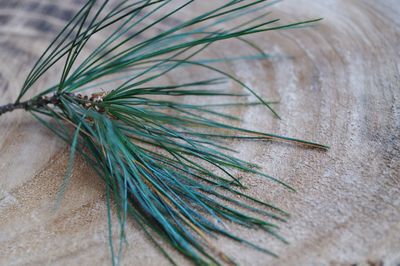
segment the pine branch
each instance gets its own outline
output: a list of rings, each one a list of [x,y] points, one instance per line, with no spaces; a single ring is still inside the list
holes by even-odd
[[[8,104],[1,106],[0,107],[0,115],[2,115],[8,112],[11,112],[18,109],[27,109],[28,103],[29,102],[25,102],[23,103],[14,103]]]
[[[233,151],[228,139],[283,141],[325,150],[329,147],[314,142],[268,133],[254,131],[231,125],[238,118],[215,109],[222,106],[242,106],[258,104],[265,106],[275,117],[280,118],[270,102],[260,97],[255,90],[234,75],[213,64],[235,60],[264,60],[269,57],[259,46],[245,38],[249,35],[310,25],[320,19],[281,25],[278,19],[270,18],[270,12],[257,13],[273,4],[265,0],[245,0],[215,1],[213,9],[197,14],[191,18],[178,20],[176,24],[154,34],[153,29],[172,17],[181,15],[196,1],[148,0],[135,1],[123,0],[113,4],[107,0],[88,0],[45,51],[26,78],[16,102],[0,107],[0,115],[19,109],[26,109],[41,123],[70,145],[71,150],[64,184],[68,183],[76,151],[85,158],[106,184],[110,249],[114,265],[119,264],[125,236],[125,227],[128,217],[133,219],[173,265],[174,259],[164,250],[160,240],[171,245],[194,263],[199,265],[228,263],[233,265],[233,260],[213,246],[209,238],[220,235],[270,255],[278,256],[271,251],[239,237],[220,225],[227,222],[261,230],[285,243],[285,239],[279,235],[276,223],[288,220],[288,214],[271,203],[262,201],[243,192],[246,183],[236,173],[252,174],[294,190],[290,185],[260,171],[260,167],[232,155]],[[200,59],[201,53],[215,43],[234,39],[258,54],[254,55]],[[27,101],[21,101],[42,77],[57,64],[63,66],[59,81],[51,87],[42,91]],[[184,82],[180,70],[191,66],[192,72],[205,71],[210,79]],[[116,208],[120,235],[118,244],[113,242],[111,206]],[[82,52],[100,31],[105,37],[102,42],[96,41],[94,50],[84,58]],[[168,74],[179,75],[181,82],[176,84],[162,84],[159,79]],[[209,97],[234,97],[236,102],[207,104]],[[241,86],[246,93],[237,93],[220,88],[230,82]],[[187,104],[177,100],[180,96],[195,97],[197,104]],[[244,101],[246,95],[254,95],[258,103]],[[234,25],[228,28],[222,26],[230,23]],[[51,117],[50,121],[42,116]]]
[[[41,108],[47,105],[51,104],[56,105],[59,103],[58,97],[59,96],[55,95],[51,97],[39,97],[36,99],[32,99],[27,101],[21,102],[12,103],[1,106],[0,107],[0,116],[8,112],[11,112],[15,110],[22,109],[28,111],[34,108]]]

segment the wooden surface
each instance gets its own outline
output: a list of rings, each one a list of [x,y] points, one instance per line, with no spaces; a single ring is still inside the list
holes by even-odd
[[[228,67],[265,97],[282,100],[277,108],[284,120],[278,121],[259,107],[242,108],[237,112],[246,121],[242,124],[249,128],[314,140],[332,146],[329,152],[320,152],[283,144],[242,142],[235,143],[241,157],[263,165],[266,172],[288,182],[297,188],[298,193],[291,193],[257,178],[245,177],[246,183],[251,187],[250,193],[265,200],[272,200],[292,214],[290,221],[282,226],[282,233],[291,243],[287,246],[276,242],[255,231],[233,228],[239,234],[280,254],[280,259],[272,258],[222,239],[217,244],[244,265],[359,265],[400,265],[400,5],[399,0],[347,0],[301,1],[287,0],[273,8],[276,16],[292,20],[319,17],[325,18],[318,27],[261,35],[253,38],[267,51],[279,55],[287,55],[265,62],[234,62]],[[38,124],[22,110],[0,117],[0,265],[109,265],[110,259],[107,241],[107,229],[104,187],[86,164],[79,160],[61,208],[54,212],[55,195],[63,177],[66,165],[66,149],[63,143]],[[14,100],[28,70],[55,34],[78,7],[80,1],[0,0],[0,105]],[[124,253],[124,265],[168,265],[163,257],[133,224],[129,224],[128,237],[129,245]],[[53,73],[43,83],[55,81],[58,76]],[[178,255],[178,262],[186,264]]]

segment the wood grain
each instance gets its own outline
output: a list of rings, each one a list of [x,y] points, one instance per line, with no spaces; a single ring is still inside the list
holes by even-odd
[[[282,100],[277,108],[284,120],[278,121],[260,107],[242,108],[236,111],[244,120],[243,125],[249,128],[314,140],[332,146],[327,153],[284,144],[268,143],[235,142],[241,157],[263,165],[266,172],[297,187],[297,193],[291,193],[257,178],[245,177],[250,193],[262,199],[274,201],[293,215],[290,221],[282,226],[282,233],[291,243],[287,246],[254,231],[231,227],[240,235],[267,247],[281,255],[280,259],[272,258],[222,239],[217,240],[217,244],[244,265],[383,265],[400,265],[400,6],[399,0],[362,0],[358,1],[340,0],[315,1],[307,0],[288,0],[273,7],[274,15],[288,21],[318,16],[325,17],[318,27],[257,35],[253,37],[266,51],[278,55],[267,62],[232,62],[228,67],[265,97]],[[55,195],[62,180],[66,165],[66,148],[63,143],[38,124],[25,112],[17,111],[0,117],[0,265],[108,265],[110,261],[107,239],[106,209],[103,185],[84,162],[79,160],[74,170],[74,175],[60,210],[54,211]],[[0,0],[0,104],[8,103],[15,98],[27,72],[54,35],[80,5],[82,1]],[[124,253],[124,265],[168,265],[164,258],[151,244],[134,224],[129,224],[128,245]],[[58,78],[56,69],[39,85],[44,87]],[[185,260],[176,254],[179,263],[186,264]],[[232,44],[231,51],[237,48]]]

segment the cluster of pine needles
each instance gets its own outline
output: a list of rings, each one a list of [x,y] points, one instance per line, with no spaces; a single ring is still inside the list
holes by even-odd
[[[325,149],[323,145],[287,137],[248,130],[232,125],[238,118],[218,111],[215,106],[237,106],[249,104],[244,96],[250,95],[270,110],[273,116],[280,118],[273,108],[250,87],[233,75],[222,70],[215,63],[238,59],[228,58],[198,59],[200,54],[212,44],[233,38],[256,52],[250,59],[264,59],[268,57],[257,45],[245,38],[253,34],[298,27],[312,23],[318,20],[282,25],[265,9],[274,2],[260,0],[204,1],[213,8],[187,18],[185,11],[196,1],[164,0],[118,1],[88,0],[53,41],[34,66],[23,85],[16,102],[1,109],[2,113],[21,108],[28,110],[38,120],[70,145],[70,154],[61,195],[71,176],[75,155],[80,152],[106,184],[110,246],[113,264],[119,264],[126,237],[125,229],[128,219],[133,219],[172,264],[176,264],[160,242],[168,243],[197,265],[235,264],[233,260],[212,245],[212,238],[220,235],[274,256],[273,252],[241,238],[228,230],[225,224],[233,223],[250,228],[258,228],[285,242],[278,232],[276,223],[287,219],[287,213],[275,206],[246,194],[237,173],[250,173],[280,184],[291,190],[290,186],[259,171],[260,167],[232,155],[232,148],[227,145],[232,139],[280,140]],[[63,69],[58,83],[24,101],[28,92],[34,92],[37,81],[60,63]],[[206,71],[209,79],[169,84],[159,84],[165,75],[176,75],[188,66],[194,74]],[[119,241],[114,242],[111,210],[115,210],[119,223]],[[242,86],[242,94],[220,89],[222,83]],[[207,104],[209,97],[230,97],[235,100],[218,104]],[[196,104],[181,103],[181,97],[194,97]],[[99,42],[96,36],[106,36]],[[95,44],[94,49],[89,46],[91,42]],[[222,25],[234,25],[227,28]]]

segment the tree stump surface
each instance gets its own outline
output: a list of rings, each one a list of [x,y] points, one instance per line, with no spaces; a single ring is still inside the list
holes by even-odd
[[[331,149],[326,152],[307,149],[298,146],[269,142],[236,142],[240,157],[262,165],[267,173],[279,178],[295,187],[297,192],[293,193],[259,178],[245,176],[244,181],[250,188],[249,193],[263,200],[271,201],[291,213],[289,222],[281,225],[281,233],[291,244],[285,245],[258,232],[236,227],[230,228],[238,234],[279,254],[277,259],[223,239],[216,240],[217,245],[243,265],[400,265],[400,14],[399,0],[374,1],[370,0],[351,1],[347,0],[313,1],[309,0],[287,0],[272,7],[275,16],[287,21],[323,17],[323,21],[316,27],[261,34],[251,37],[267,52],[285,57],[263,61],[231,62],[229,66],[238,76],[267,98],[279,99],[280,103],[276,108],[284,119],[276,120],[261,107],[239,108],[236,113],[244,120],[243,125],[252,129],[312,140],[329,145]],[[68,150],[65,144],[23,111],[17,111],[0,117],[0,265],[110,265],[106,211],[105,192],[103,183],[80,158],[75,165],[74,173],[59,210],[53,210],[56,195],[65,173]],[[14,101],[28,72],[50,41],[79,7],[81,1],[0,0],[0,105]],[[123,258],[123,265],[169,265],[161,254],[134,223],[128,223],[127,243]],[[59,72],[51,72],[43,82],[57,80]],[[179,263],[188,264],[180,255],[174,255]]]

